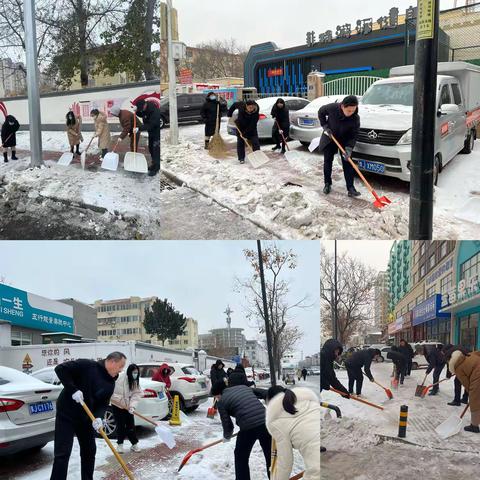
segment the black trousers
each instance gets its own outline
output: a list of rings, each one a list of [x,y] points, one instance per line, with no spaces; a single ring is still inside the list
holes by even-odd
[[[351,367],[347,365],[347,369],[349,384],[349,393],[353,393],[354,387],[356,382],[356,394],[361,395],[362,388],[363,382],[363,374],[361,368],[357,367]]]
[[[433,371],[433,382],[434,384],[439,382],[440,378],[440,375],[442,371],[445,366],[445,364],[443,364],[443,365],[435,367]],[[438,392],[439,390],[439,385],[434,385],[432,388],[432,392]]]
[[[276,146],[280,146],[280,144],[285,151],[286,147],[286,144],[284,140],[284,138],[287,139],[289,131],[289,127],[284,129],[282,128],[283,133],[283,137],[282,136],[279,129],[277,124],[275,123],[272,130],[272,137],[274,141]]]
[[[112,405],[112,409],[114,414],[117,427],[117,444],[123,444],[125,438],[128,438],[132,445],[138,444],[138,439],[136,435],[134,419],[134,415],[129,413],[127,409],[122,409]]]
[[[395,363],[395,379],[399,380],[400,384],[404,384],[405,375],[407,370],[407,366],[408,365],[404,364]]]
[[[406,375],[409,376],[411,375],[412,365],[413,362],[411,357],[408,361],[407,366]]]
[[[464,389],[464,391],[463,398],[461,394],[462,389],[462,385],[460,381],[455,377],[454,380],[454,400],[458,402],[460,402],[462,398],[465,401],[468,401],[469,396],[468,392]]]
[[[237,131],[237,150],[238,160],[244,160],[245,158],[245,148],[246,148],[244,140],[240,137],[239,133]],[[247,138],[248,143],[249,142],[253,149],[253,151],[257,151],[260,150],[260,144],[258,136],[253,136],[255,137]]]
[[[65,415],[61,412],[57,411],[55,426],[54,451],[54,461],[50,480],[66,480],[67,476],[69,459],[71,454],[73,444],[74,436],[76,436],[80,447],[81,465],[81,480],[93,480],[96,450],[95,436],[95,432],[89,420],[81,419],[73,419]]]
[[[160,171],[160,138],[159,134],[157,135],[149,135],[148,140],[148,146],[149,150],[152,160],[152,164],[155,171]]]
[[[323,151],[324,159],[324,183],[331,185],[332,183],[332,172],[334,157],[338,152],[338,148],[335,143],[332,142],[327,145]],[[343,168],[344,176],[346,183],[347,190],[354,187],[354,181],[355,171],[349,162],[344,160],[342,155],[342,164]]]
[[[268,476],[270,478],[271,451],[272,439],[265,425],[260,426],[249,430],[242,430],[238,433],[235,449],[235,480],[251,480],[249,465],[249,458],[253,447],[256,441],[259,441],[265,457]],[[256,473],[255,478],[259,477]]]

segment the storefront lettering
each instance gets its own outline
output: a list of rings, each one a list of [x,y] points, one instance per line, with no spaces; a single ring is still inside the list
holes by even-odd
[[[480,293],[480,280],[479,275],[473,275],[467,279],[463,279],[459,281],[456,287],[442,295],[442,299],[441,304],[442,308],[453,305],[456,303],[460,302]]]
[[[446,262],[434,272],[431,275],[426,278],[425,283],[427,285],[429,285],[433,283],[438,280],[441,276],[451,270],[453,266],[453,259],[450,259]]]
[[[392,7],[389,11],[388,15],[382,16],[376,22],[380,30],[385,30],[397,28],[399,25],[399,9],[396,7]],[[312,47],[317,43],[323,44],[332,42],[334,38],[332,30],[328,30],[318,35],[318,39],[315,31],[306,32],[307,46]],[[358,19],[355,24],[356,26],[355,33],[359,35],[369,35],[374,29],[373,18],[365,18],[363,19]],[[349,38],[353,35],[352,24],[348,23],[336,26],[336,39],[343,38]],[[410,6],[406,11],[405,16],[406,21],[411,21],[417,17],[417,7]]]

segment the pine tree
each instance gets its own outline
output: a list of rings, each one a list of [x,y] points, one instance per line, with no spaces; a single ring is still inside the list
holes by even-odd
[[[162,345],[164,345],[166,340],[173,340],[178,336],[183,335],[185,331],[187,321],[186,317],[174,308],[172,304],[167,299],[163,300],[156,300],[150,308],[145,308],[145,318],[143,324],[146,332],[152,337],[156,335],[158,340],[162,341]]]

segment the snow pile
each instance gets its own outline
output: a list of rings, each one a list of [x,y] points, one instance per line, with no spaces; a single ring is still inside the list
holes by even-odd
[[[322,442],[330,448],[340,448],[347,451],[360,450],[372,445],[380,443],[378,437],[375,433],[375,426],[362,419],[346,418],[324,419],[321,424],[321,432]]]
[[[42,149],[45,151],[60,151],[58,152],[71,151],[66,132],[62,131],[42,131]],[[16,135],[18,149],[26,150],[30,150],[30,131],[19,131]],[[89,141],[93,134],[89,133],[83,134],[84,140]]]

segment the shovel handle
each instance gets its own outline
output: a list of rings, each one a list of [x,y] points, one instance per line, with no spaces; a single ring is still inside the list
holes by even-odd
[[[135,480],[135,478],[128,468],[124,461],[113,446],[110,440],[101,427],[99,432],[108,445],[115,457],[122,467],[126,474],[130,480]],[[81,404],[83,408],[89,417],[93,422],[96,419],[86,404],[82,400]]]
[[[1,147],[3,148],[4,146],[4,144],[5,143],[9,141],[8,140],[13,136],[13,133],[9,135],[5,141],[6,142],[2,143]]]
[[[361,399],[354,395],[350,394],[350,398],[359,402],[365,404],[383,411],[385,409],[384,408],[378,405],[368,401]],[[343,396],[344,394],[341,392],[331,387],[330,386],[330,390],[334,391],[334,392],[339,394]]]
[[[462,420],[467,411],[469,407],[469,403],[468,402],[460,416],[460,417]]]
[[[290,151],[290,149],[283,133],[279,133],[281,134],[281,135],[284,142],[288,151]],[[275,119],[275,123],[276,123],[279,130],[279,132],[282,132],[282,130],[277,120],[278,119]]]
[[[443,379],[438,382],[432,384],[424,388],[427,390],[428,390],[434,386],[438,385],[443,382],[446,381],[451,380],[449,379],[454,377],[453,376],[449,378],[445,378]]]
[[[240,136],[245,143],[252,152],[253,152],[253,148],[252,147],[248,141],[243,135],[240,129],[236,123],[235,121],[235,126],[237,130],[238,131]]]
[[[133,413],[133,414],[137,416],[147,422],[150,423],[155,426],[159,426],[158,425],[155,421],[148,417],[144,416],[136,411],[135,409]],[[125,410],[127,409],[116,402],[111,400],[110,403],[118,408],[125,409]]]

